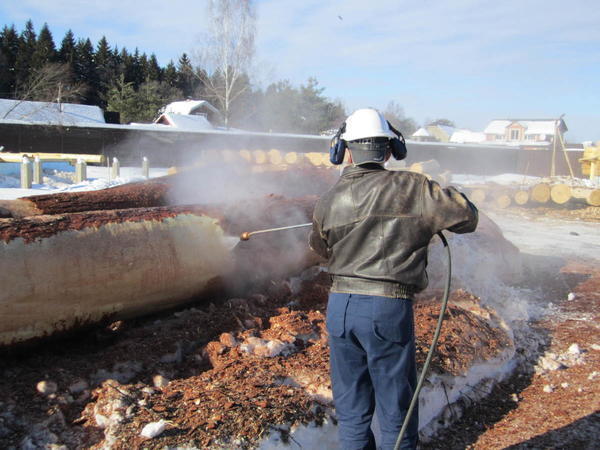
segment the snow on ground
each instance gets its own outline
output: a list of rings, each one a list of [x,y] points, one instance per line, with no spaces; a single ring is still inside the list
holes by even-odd
[[[488,214],[500,227],[505,237],[519,248],[523,252],[543,256],[560,256],[564,257],[573,256],[600,261],[600,227],[598,223],[590,222],[571,221],[541,217],[535,220],[525,220],[519,216],[489,212]]]
[[[43,184],[34,184],[31,189],[20,189],[20,165],[16,163],[0,163],[0,200],[11,200],[23,197],[61,192],[68,192],[98,190],[132,182],[145,180],[140,167],[121,167],[119,177],[111,180],[109,168],[100,166],[87,166],[87,180],[81,183],[74,183],[74,167],[64,161],[55,163],[43,163]],[[166,175],[168,168],[151,168],[149,173],[150,179]]]
[[[488,183],[493,183],[505,186],[517,186],[529,187],[539,183],[564,183],[573,186],[591,187],[600,188],[600,182],[594,182],[588,179],[576,178],[561,176],[546,178],[509,173],[491,176],[463,174],[452,174],[451,184],[462,185],[482,185]]]

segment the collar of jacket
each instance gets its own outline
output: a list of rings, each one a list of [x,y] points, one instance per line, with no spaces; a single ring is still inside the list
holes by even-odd
[[[366,163],[368,164],[357,165],[359,166],[353,165],[349,165],[344,168],[341,177],[348,177],[365,174],[366,173],[378,171],[387,171],[382,165],[375,163]]]

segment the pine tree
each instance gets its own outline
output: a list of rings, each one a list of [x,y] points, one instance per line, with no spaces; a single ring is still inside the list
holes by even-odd
[[[99,100],[98,91],[98,79],[94,61],[94,52],[92,44],[89,38],[85,40],[79,39],[75,47],[74,76],[76,81],[86,84],[89,90],[84,100],[86,104],[98,104]]]
[[[142,63],[142,59],[138,48],[136,47],[135,51],[131,59],[130,72],[129,76],[130,80],[133,84],[134,88],[137,90],[144,81],[144,69]]]
[[[147,74],[147,79],[150,81],[162,81],[163,77],[163,72],[158,63],[156,57],[154,53],[152,53],[148,61]]]
[[[134,63],[132,55],[129,54],[126,48],[123,48],[119,54],[120,64],[120,72],[124,77],[124,82],[130,83],[134,83]]]
[[[139,69],[141,80],[140,84],[144,82],[148,81],[148,59],[147,55],[144,53],[140,56],[139,61]]]
[[[195,88],[195,78],[193,68],[190,60],[186,53],[183,53],[179,60],[177,70],[177,86],[182,92],[185,97],[190,97],[193,95]]]
[[[58,61],[60,62],[70,64],[68,65],[73,66],[75,55],[75,40],[73,32],[70,30],[68,30],[65,35],[61,43],[61,46],[58,52]]]
[[[19,38],[19,49],[15,65],[16,77],[16,86],[18,87],[27,84],[30,75],[32,58],[36,45],[36,34],[31,19],[26,22],[25,30],[21,34]]]
[[[168,64],[164,71],[164,82],[173,87],[177,87],[178,81],[178,76],[176,67],[172,60],[168,63]]]
[[[9,26],[11,27],[5,26],[0,34],[0,97],[13,97],[16,89],[15,80],[15,65],[19,49],[19,38],[14,25]]]
[[[103,36],[98,43],[96,49],[94,56],[94,61],[97,75],[98,85],[98,96],[100,100],[99,106],[106,107],[106,96],[109,88],[117,76],[117,70],[113,52],[111,49],[105,36]]]
[[[32,71],[38,70],[45,65],[49,63],[56,62],[57,58],[56,49],[53,37],[46,22],[44,25],[40,31],[35,47],[35,51],[32,55],[31,64],[30,66]]]

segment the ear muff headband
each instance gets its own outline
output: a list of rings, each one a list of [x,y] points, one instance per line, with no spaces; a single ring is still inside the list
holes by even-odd
[[[330,162],[335,165],[339,165],[343,163],[347,146],[347,144],[345,140],[340,137],[345,132],[346,126],[345,121],[340,127],[337,132],[332,141],[331,139],[329,153],[330,151]]]
[[[397,160],[401,160],[407,157],[407,151],[406,147],[405,140],[401,132],[394,128],[388,120],[387,122],[389,127],[392,132],[397,135],[397,138],[391,139],[390,141],[390,145],[392,156]]]

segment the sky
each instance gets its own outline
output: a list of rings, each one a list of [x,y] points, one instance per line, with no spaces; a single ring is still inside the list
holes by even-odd
[[[566,137],[569,142],[600,141],[600,6],[597,0],[412,0],[257,0],[257,51],[255,61],[256,82],[264,85],[285,78],[296,84],[304,83],[310,77],[316,77],[328,97],[341,100],[349,112],[360,107],[372,106],[384,110],[392,100],[421,125],[428,119],[448,118],[459,127],[481,132],[490,120],[500,118],[555,118],[563,114],[569,130]],[[202,45],[202,35],[207,27],[206,0],[130,1],[50,0],[3,0],[0,4],[0,24],[14,24],[21,31],[27,19],[32,19],[37,32],[46,21],[58,45],[67,30],[71,28],[77,38],[90,38],[95,43],[105,34],[110,44],[156,54],[161,65],[177,60],[182,53],[195,54]]]

